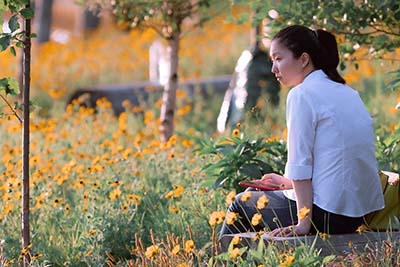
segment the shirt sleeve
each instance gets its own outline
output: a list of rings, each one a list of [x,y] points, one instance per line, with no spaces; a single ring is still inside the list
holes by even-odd
[[[311,179],[313,172],[313,151],[316,128],[316,117],[315,106],[312,105],[310,97],[303,92],[302,88],[296,87],[289,92],[287,100],[286,113],[286,119],[288,132],[287,139],[288,158],[285,168],[285,176],[292,180],[298,180]]]

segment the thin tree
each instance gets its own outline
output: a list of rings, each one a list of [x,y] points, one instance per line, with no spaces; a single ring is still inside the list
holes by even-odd
[[[29,214],[29,200],[30,196],[29,185],[29,157],[30,133],[29,129],[30,97],[30,75],[31,53],[31,19],[33,16],[33,12],[31,8],[31,2],[27,0],[6,1],[2,10],[7,9],[13,14],[8,22],[10,32],[0,34],[0,52],[9,48],[12,54],[16,54],[16,47],[23,47],[22,57],[23,61],[23,77],[22,81],[23,107],[22,106],[23,114],[22,120],[18,113],[18,105],[11,105],[7,98],[7,95],[19,95],[18,83],[15,79],[7,77],[0,79],[0,87],[1,97],[6,103],[23,126],[22,135],[22,212],[21,216],[22,236],[23,267],[30,266],[31,261],[30,256],[30,237]],[[19,17],[23,17],[23,31],[20,30],[20,26],[18,21]]]
[[[115,0],[110,2],[113,13],[119,21],[131,28],[140,27],[150,28],[156,31],[160,36],[166,40],[168,45],[167,50],[169,60],[170,58],[169,67],[170,73],[168,81],[164,88],[160,116],[160,137],[161,141],[165,142],[173,135],[174,129],[174,117],[176,101],[176,91],[178,86],[179,52],[180,41],[183,32],[184,20],[191,19],[192,27],[200,26],[205,22],[229,6],[229,1],[205,0],[154,0],[150,1],[136,0]]]

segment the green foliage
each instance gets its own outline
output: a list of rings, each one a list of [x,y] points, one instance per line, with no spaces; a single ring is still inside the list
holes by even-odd
[[[9,95],[17,95],[20,93],[19,88],[18,81],[13,78],[4,78],[0,79],[0,93],[3,93],[4,91],[5,95],[11,94]]]
[[[281,249],[272,242],[270,242],[267,246],[261,237],[256,248],[250,248],[245,247],[241,248],[236,248],[241,252],[234,253],[235,246],[231,243],[229,246],[228,251],[217,256],[212,260],[223,262],[225,266],[236,266],[241,267],[253,266],[255,267],[260,265],[265,266],[289,266],[298,267],[305,266],[309,267],[314,266],[322,266],[334,260],[335,256],[333,255],[321,257],[318,252],[314,247],[303,244],[293,249],[293,248],[283,252]]]
[[[19,21],[20,18],[25,19],[31,19],[34,15],[34,11],[30,8],[25,7],[29,2],[29,0],[15,0],[11,1],[5,1],[1,7],[1,11],[6,10],[10,10],[13,15],[10,18],[8,22],[8,27],[11,31],[8,33],[0,32],[0,52],[6,50],[9,46],[11,53],[15,55],[15,47],[23,47],[23,38],[25,34],[25,31],[19,31],[21,27]],[[1,17],[4,14],[0,13]]]
[[[194,13],[197,16],[195,25],[201,25],[212,18],[215,11],[219,12],[227,7],[227,2],[223,1],[224,2],[209,0],[191,1],[181,0],[159,1],[161,0],[151,1],[120,0],[116,1],[112,1],[111,7],[114,15],[119,24],[125,28],[144,27],[150,27],[157,31],[162,37],[167,39],[171,38],[173,32],[182,33],[182,22],[188,18],[193,18]]]
[[[211,162],[205,165],[203,169],[209,177],[204,184],[216,187],[222,187],[239,191],[243,191],[243,188],[239,187],[238,183],[243,180],[248,180],[259,179],[263,174],[273,172],[283,174],[286,160],[286,143],[281,140],[270,140],[263,138],[259,138],[255,140],[247,138],[234,137],[230,138],[226,138],[216,143],[211,140],[203,140],[199,141],[199,146],[198,150],[201,155],[212,155]]]
[[[390,73],[391,74],[393,75],[393,80],[387,84],[387,88],[390,90],[394,90],[393,91],[399,88],[400,88],[400,69],[398,69]]]
[[[338,35],[342,35],[348,42],[341,46],[343,53],[351,53],[355,52],[354,45],[368,46],[370,55],[380,55],[384,52],[392,51],[396,48],[400,46],[400,29],[397,24],[400,19],[400,5],[398,1],[392,0],[387,0],[383,1],[379,0],[361,1],[357,2],[348,0],[346,1],[339,0],[327,1],[318,0],[314,1],[297,1],[288,0],[284,1],[279,1],[279,5],[274,1],[263,1],[268,8],[264,8],[259,11],[265,18],[270,18],[269,26],[272,26],[274,32],[289,24],[300,24],[311,27],[318,28],[324,28]],[[272,18],[268,15],[269,9],[275,9],[279,15],[277,18]]]
[[[400,172],[400,165],[399,167],[400,159],[400,151],[399,147],[400,143],[400,128],[397,128],[392,131],[385,129],[380,129],[377,138],[376,143],[377,151],[376,153],[379,166],[380,169],[390,171],[396,172]]]

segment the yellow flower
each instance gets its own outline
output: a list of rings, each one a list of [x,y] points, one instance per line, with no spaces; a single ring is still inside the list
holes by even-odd
[[[175,154],[172,152],[168,154],[168,160],[171,160],[175,158]]]
[[[173,213],[178,213],[179,210],[180,209],[175,206],[172,206],[168,209]]]
[[[145,255],[147,258],[151,258],[155,255],[158,254],[159,250],[158,246],[154,245],[151,246],[146,248]]]
[[[109,193],[109,196],[110,200],[114,201],[116,199],[120,197],[122,193],[121,190],[117,188],[118,189],[115,189]]]
[[[287,256],[285,260],[285,261],[278,265],[278,267],[285,267],[289,266],[294,262],[295,258],[295,256],[291,255],[289,256]]]
[[[169,199],[170,198],[174,197],[177,198],[181,196],[184,191],[184,190],[183,186],[179,185],[177,185],[175,189],[170,191],[165,194],[165,198]]]
[[[128,211],[129,207],[130,206],[126,203],[124,203],[123,205],[122,203],[121,210],[124,212]]]
[[[246,191],[248,192],[244,192],[241,196],[241,201],[245,202],[249,200],[250,199],[252,194],[251,191]]]
[[[227,194],[226,198],[226,202],[228,206],[229,205],[234,201],[236,196],[236,192],[235,191],[231,191]]]
[[[173,197],[174,193],[173,191],[170,191],[165,194],[165,198],[168,199]]]
[[[239,248],[235,248],[231,250],[229,254],[231,258],[234,258],[232,259],[236,258],[241,255],[240,249]]]
[[[69,212],[70,210],[70,205],[67,203],[64,208],[66,212]]]
[[[112,187],[116,187],[122,184],[121,183],[119,180],[115,180],[112,184]]]
[[[58,207],[56,206],[58,206],[62,203],[62,199],[60,198],[56,198],[56,200],[55,198],[53,202],[54,206]]]
[[[369,229],[368,228],[365,224],[360,225],[357,229],[356,232],[360,233],[365,231]]]
[[[178,244],[179,245],[175,245],[172,250],[172,254],[175,255],[177,255],[180,251],[180,245]]]
[[[263,209],[265,208],[269,201],[268,197],[266,195],[262,195],[257,201],[257,209]]]
[[[304,219],[304,218],[308,217],[309,213],[310,213],[310,209],[306,207],[304,207],[300,209],[298,214],[298,218],[300,219]]]
[[[189,266],[185,263],[181,263],[176,266],[178,267],[187,267]]]
[[[189,240],[185,242],[185,251],[188,253],[192,252],[194,250],[195,246],[194,242],[193,240]]]
[[[319,237],[324,240],[327,240],[329,238],[329,234],[325,233],[321,233],[323,232],[319,233]]]
[[[240,130],[236,128],[232,131],[232,136],[235,137],[239,137],[240,133]]]
[[[236,235],[232,238],[231,243],[234,245],[236,245],[240,243],[241,238],[237,235]]]
[[[214,211],[216,212],[212,212],[211,216],[210,214],[209,222],[210,226],[213,226],[217,224],[221,224],[225,218],[225,212],[223,211]]]
[[[174,197],[177,198],[181,196],[184,190],[183,186],[179,185],[178,185],[173,192]]]
[[[89,237],[95,235],[97,231],[95,230],[97,229],[92,229],[94,228],[90,229],[90,230],[87,235]]]
[[[237,220],[238,214],[239,213],[232,212],[227,212],[226,217],[226,223],[229,225],[235,224],[233,223]]]
[[[262,215],[259,213],[255,213],[252,218],[251,223],[253,226],[257,226],[259,223],[260,225],[260,223],[262,219]]]
[[[133,194],[129,194],[128,196],[127,194],[127,197],[129,201],[129,203],[133,204],[134,205],[139,205],[142,199],[142,197],[138,195]]]

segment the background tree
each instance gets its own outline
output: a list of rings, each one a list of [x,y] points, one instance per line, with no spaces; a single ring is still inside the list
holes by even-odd
[[[17,95],[19,92],[18,83],[15,79],[7,77],[0,79],[0,91],[1,97],[23,125],[22,136],[22,244],[23,266],[30,266],[30,252],[29,254],[30,242],[29,213],[29,199],[30,195],[29,188],[29,140],[30,133],[29,128],[30,94],[30,78],[31,46],[31,19],[33,16],[33,12],[31,8],[31,4],[29,0],[12,0],[10,1],[0,1],[0,17],[3,18],[3,11],[9,11],[12,15],[8,22],[10,32],[4,33],[0,32],[0,52],[10,48],[11,54],[16,54],[16,47],[23,48],[22,58],[23,60],[23,77],[22,81],[23,103],[23,116],[21,120],[17,110],[18,104],[13,107],[7,99],[7,95]],[[21,17],[23,21],[23,28],[21,31],[19,21]]]
[[[38,28],[38,34],[37,41],[38,43],[42,43],[46,42],[50,40],[50,36],[52,21],[52,12],[53,0],[43,0],[38,3],[36,3],[37,22]]]
[[[400,2],[395,0],[370,0],[366,1],[340,0],[333,0],[329,1],[319,0],[307,1],[309,0],[288,0],[284,1],[264,0],[254,0],[249,3],[253,10],[260,10],[255,20],[264,20],[271,29],[269,35],[272,36],[278,30],[285,26],[292,24],[300,24],[315,28],[323,28],[332,32],[342,40],[339,44],[342,55],[352,55],[361,46],[366,47],[365,52],[368,57],[380,58],[385,54],[393,51],[400,46],[400,29],[399,25],[400,17]],[[390,85],[393,87],[400,84],[400,72],[399,69],[395,72],[397,77]],[[340,68],[345,69],[343,61]],[[240,3],[243,1],[235,1]]]
[[[154,29],[168,44],[167,49],[168,57],[170,60],[169,65],[170,75],[167,83],[164,88],[160,117],[160,123],[161,141],[166,141],[172,136],[174,129],[174,117],[176,97],[176,91],[178,84],[179,52],[180,39],[184,32],[184,22],[188,22],[192,27],[200,26],[205,22],[229,6],[228,1],[200,0],[170,0],[166,1],[156,0],[149,1],[137,0],[116,0],[110,2],[112,11],[119,23],[125,25],[130,28],[141,27],[146,27]]]

